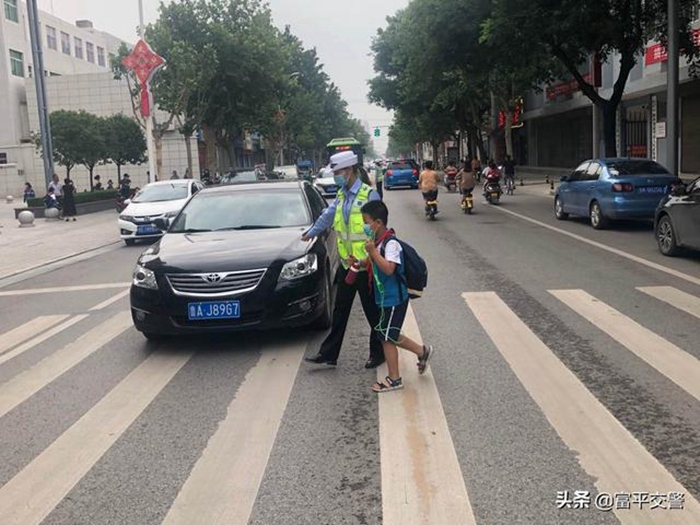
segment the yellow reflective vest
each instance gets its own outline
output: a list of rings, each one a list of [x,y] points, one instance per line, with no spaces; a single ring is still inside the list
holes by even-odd
[[[338,195],[338,203],[335,214],[333,227],[337,235],[338,250],[342,266],[347,269],[348,267],[347,259],[351,255],[360,260],[366,259],[368,256],[365,249],[365,242],[368,240],[363,228],[364,222],[362,216],[361,209],[364,204],[368,202],[371,189],[370,185],[362,184],[353,202],[349,216],[349,223],[346,223],[343,212],[344,205],[347,197],[344,189],[339,190]]]

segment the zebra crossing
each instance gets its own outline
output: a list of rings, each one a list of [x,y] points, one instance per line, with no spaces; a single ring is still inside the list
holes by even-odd
[[[653,510],[642,505],[609,509],[622,524],[700,524],[700,504],[690,491],[616,418],[496,292],[464,292],[465,311],[472,315],[564,444],[577,455],[581,470],[593,478],[599,494],[668,493],[683,494],[683,510]],[[301,338],[263,349],[230,400],[227,410],[164,514],[153,523],[176,524],[248,524],[296,381],[309,338]],[[419,377],[411,359],[402,353],[401,365],[406,385],[405,391],[379,396],[378,403],[382,520],[383,524],[484,524],[468,490],[479,483],[460,462],[432,371]],[[190,364],[196,352],[190,348],[178,351],[156,347],[128,374],[0,488],[0,524],[41,524],[122,437],[181,371]],[[124,337],[131,326],[130,313],[119,303],[129,292],[124,289],[82,313],[39,316],[0,335],[0,367],[63,332],[77,333],[74,340],[0,384],[0,426],[5,416],[105,346]],[[697,346],[680,347],[633,320],[633,313],[620,311],[583,290],[547,290],[558,302],[700,402],[700,360],[692,352]],[[657,301],[689,319],[700,319],[700,298],[669,286],[639,287],[632,292]],[[405,326],[408,336],[421,341],[419,324],[411,308]],[[100,315],[100,322],[84,332],[82,323],[92,315]],[[383,367],[376,372],[380,378],[387,374]],[[446,365],[437,361],[436,370]]]

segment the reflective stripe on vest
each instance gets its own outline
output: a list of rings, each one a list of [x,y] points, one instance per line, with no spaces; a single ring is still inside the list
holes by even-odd
[[[346,198],[346,194],[344,190],[339,190],[338,195],[338,203],[334,219],[334,229],[337,235],[338,250],[341,263],[344,268],[348,269],[347,259],[351,254],[357,259],[366,259],[368,256],[365,249],[365,243],[367,239],[363,229],[364,222],[362,218],[361,208],[367,201],[368,203],[371,187],[363,183],[352,204],[349,216],[349,224],[345,222],[343,211]]]

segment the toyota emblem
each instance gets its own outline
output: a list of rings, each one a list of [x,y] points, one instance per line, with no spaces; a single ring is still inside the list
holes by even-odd
[[[216,273],[212,273],[205,276],[204,278],[208,283],[213,284],[220,282],[223,278],[221,274]]]

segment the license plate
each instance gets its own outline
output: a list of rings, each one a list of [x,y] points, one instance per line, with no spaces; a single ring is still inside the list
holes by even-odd
[[[214,319],[236,319],[240,318],[240,301],[210,301],[208,302],[200,302],[188,303],[188,319],[192,321]]]
[[[498,197],[499,194],[495,192],[492,192],[491,195],[491,197]]]
[[[639,187],[638,190],[639,193],[649,193],[651,194],[664,193],[666,188],[663,186],[657,186],[655,187]]]
[[[154,226],[150,225],[139,225],[137,228],[137,234],[144,235],[148,235],[162,233],[159,229]]]

